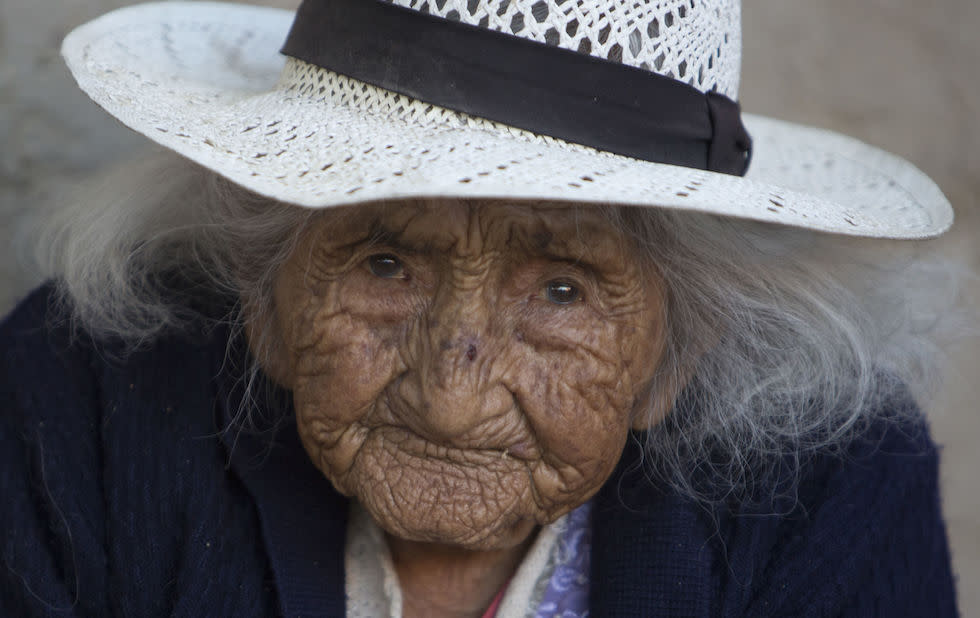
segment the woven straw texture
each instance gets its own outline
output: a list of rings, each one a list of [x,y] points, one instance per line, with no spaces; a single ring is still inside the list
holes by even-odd
[[[62,50],[79,85],[97,102],[131,128],[261,194],[309,207],[333,206],[395,197],[440,196],[559,200],[673,207],[735,216],[840,233],[884,237],[926,237],[942,232],[951,224],[951,209],[936,186],[915,168],[900,159],[841,136],[756,117],[746,119],[756,142],[755,160],[746,179],[630,159],[487,122],[376,88],[277,54],[293,18],[289,12],[222,4],[177,2],[136,6],[109,14],[71,33]],[[714,28],[723,40],[729,22],[719,19]],[[738,79],[719,69],[712,75],[719,80]]]
[[[625,2],[618,0],[503,0],[496,2],[473,0],[390,0],[395,4],[423,12],[640,68],[686,82],[704,92],[715,90],[737,100],[741,48],[740,3],[736,0],[697,2],[689,0],[658,0],[642,2]]]

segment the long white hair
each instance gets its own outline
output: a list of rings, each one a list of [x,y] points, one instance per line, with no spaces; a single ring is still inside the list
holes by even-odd
[[[672,392],[683,383],[691,404],[646,432],[648,460],[657,477],[692,497],[740,495],[781,461],[799,462],[821,449],[839,447],[882,411],[883,399],[906,387],[923,404],[936,387],[943,337],[957,327],[948,311],[954,306],[962,269],[936,256],[929,242],[895,243],[848,238],[742,220],[656,208],[608,208],[602,210],[637,247],[638,255],[666,281],[667,354],[655,377],[652,392]],[[77,325],[95,338],[115,337],[135,346],[149,345],[159,335],[201,318],[170,285],[173,276],[231,300],[237,310],[224,318],[240,324],[248,317],[271,315],[273,281],[301,231],[317,212],[260,198],[174,155],[163,154],[127,166],[99,183],[101,191],[62,205],[44,217],[33,240],[42,272],[56,279],[61,300]],[[709,466],[710,492],[692,482],[692,471]]]

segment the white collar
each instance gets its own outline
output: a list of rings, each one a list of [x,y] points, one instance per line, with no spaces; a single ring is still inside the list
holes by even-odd
[[[345,553],[345,588],[347,605],[346,618],[402,618],[402,596],[397,576],[383,532],[359,503],[352,501],[349,515]],[[533,544],[510,582],[497,612],[496,618],[522,618],[535,615],[538,603],[559,562],[560,538],[566,526],[568,514],[540,530]]]

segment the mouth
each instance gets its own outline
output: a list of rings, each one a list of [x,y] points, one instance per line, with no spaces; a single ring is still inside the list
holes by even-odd
[[[380,399],[370,419],[361,422],[371,432],[378,432],[377,437],[394,443],[409,455],[433,458],[462,463],[478,460],[483,462],[512,459],[530,463],[540,459],[541,452],[527,420],[515,397],[511,398],[512,404],[505,410],[498,413],[486,415],[486,419],[460,435],[449,437],[434,435],[418,422],[412,420],[420,414],[415,411],[394,392],[400,380],[396,380],[393,388],[386,389],[385,396]]]
[[[535,458],[536,449],[525,442],[520,442],[510,446],[455,446],[438,443],[423,436],[402,425],[382,425],[370,429],[376,439],[393,444],[402,452],[414,458],[442,461],[460,465],[476,465],[483,466],[510,461],[529,463]]]

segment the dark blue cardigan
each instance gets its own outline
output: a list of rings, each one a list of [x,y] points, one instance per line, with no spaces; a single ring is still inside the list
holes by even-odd
[[[347,503],[310,464],[287,417],[263,434],[221,432],[238,396],[233,372],[223,370],[229,333],[221,327],[165,338],[122,362],[112,358],[112,346],[94,347],[83,338],[72,343],[66,328],[48,323],[50,290],[44,287],[25,301],[0,327],[0,523],[3,565],[0,569],[0,613],[4,616],[344,616],[343,556]],[[877,423],[841,457],[821,456],[806,467],[796,501],[761,512],[704,509],[672,492],[652,486],[635,467],[640,451],[630,443],[616,472],[595,500],[591,603],[593,616],[955,616],[953,580],[937,485],[937,452],[924,427]]]

